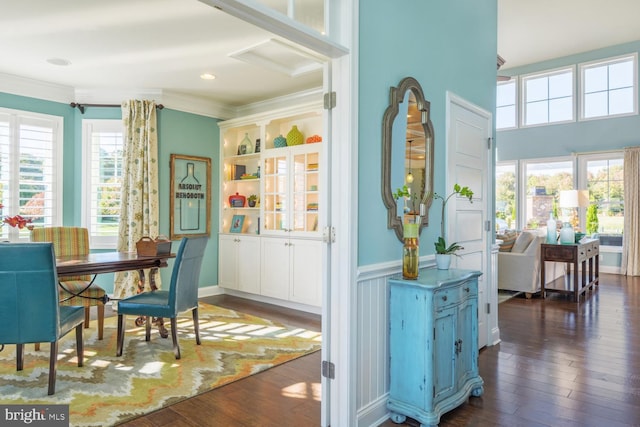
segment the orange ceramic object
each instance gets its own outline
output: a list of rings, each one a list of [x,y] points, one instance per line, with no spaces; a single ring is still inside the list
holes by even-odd
[[[322,141],[322,137],[318,135],[312,135],[306,139],[306,143],[315,143],[320,142]]]

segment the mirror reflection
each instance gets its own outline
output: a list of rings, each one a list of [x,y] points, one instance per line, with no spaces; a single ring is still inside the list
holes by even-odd
[[[428,224],[428,209],[432,201],[433,159],[433,130],[429,115],[429,104],[424,98],[421,87],[414,78],[404,78],[397,88],[390,88],[390,102],[383,121],[383,180],[382,184],[383,200],[388,210],[388,228],[394,229],[398,238],[402,240],[404,224],[418,222],[420,230]]]

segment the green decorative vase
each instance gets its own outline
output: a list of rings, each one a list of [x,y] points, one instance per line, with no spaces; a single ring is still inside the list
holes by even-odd
[[[304,143],[304,138],[303,134],[299,131],[296,125],[293,125],[292,129],[291,129],[287,135],[287,145],[291,146],[295,145],[299,145]]]

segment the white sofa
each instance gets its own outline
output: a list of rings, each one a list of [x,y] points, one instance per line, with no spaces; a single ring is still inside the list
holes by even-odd
[[[540,245],[545,242],[545,236],[536,235],[522,252],[498,252],[498,289],[524,292],[527,298],[541,290],[540,283]],[[565,267],[563,263],[551,262],[547,262],[545,266],[545,285],[564,275],[565,271]]]

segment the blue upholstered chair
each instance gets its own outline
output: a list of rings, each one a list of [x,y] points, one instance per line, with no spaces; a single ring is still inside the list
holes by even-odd
[[[48,395],[55,394],[56,367],[59,339],[75,328],[76,334],[76,347],[79,367],[83,366],[83,336],[82,326],[84,319],[84,307],[58,306],[58,286],[53,245],[49,243],[0,243],[0,344],[16,344],[17,371],[22,370],[24,365],[24,344],[31,343],[49,342],[51,346],[50,357]]]
[[[160,290],[144,292],[121,300],[118,304],[118,311],[117,356],[121,356],[123,352],[125,315],[146,316],[146,341],[150,341],[150,330],[151,326],[150,317],[170,318],[174,353],[177,360],[181,358],[177,334],[177,314],[190,310],[192,311],[193,320],[197,344],[200,344],[198,316],[198,288],[201,265],[208,237],[195,237],[193,238],[183,238],[180,244],[175,261],[168,291]]]

